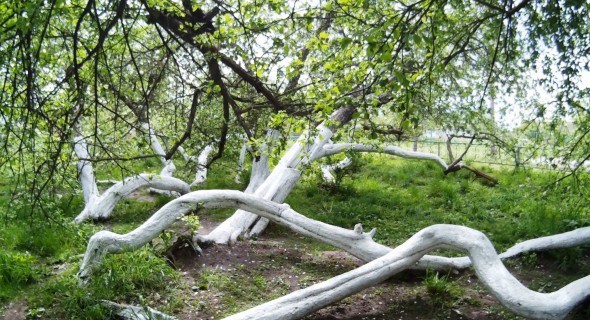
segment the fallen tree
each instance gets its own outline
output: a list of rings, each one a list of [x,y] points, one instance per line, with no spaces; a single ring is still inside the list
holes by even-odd
[[[481,233],[470,228],[448,225],[436,225],[422,230],[405,243],[394,249],[373,242],[375,228],[366,234],[359,223],[352,231],[310,219],[294,211],[287,204],[279,204],[244,192],[225,190],[203,190],[187,194],[168,203],[135,230],[123,235],[107,231],[100,231],[90,238],[78,275],[82,282],[88,281],[93,270],[99,266],[106,254],[135,250],[146,244],[174,222],[180,216],[201,208],[237,208],[258,214],[274,222],[288,227],[294,231],[340,248],[366,262],[375,261],[360,268],[323,283],[289,295],[261,308],[270,308],[280,313],[272,313],[269,319],[297,319],[366,287],[379,283],[393,274],[409,268],[431,268],[435,269],[464,268],[473,265],[479,278],[495,297],[516,314],[539,318],[550,317],[561,318],[590,294],[590,276],[578,280],[554,293],[544,294],[531,291],[518,282],[504,267],[500,259],[514,256],[527,251],[561,248],[590,242],[590,227],[582,228],[563,234],[526,241],[516,245],[498,256],[489,240]],[[442,247],[468,251],[468,257],[450,258],[424,255],[430,251]],[[250,319],[252,312],[262,312],[258,309],[238,316],[233,319]],[[306,296],[318,302],[311,303],[302,297]],[[292,317],[282,317],[292,313]]]

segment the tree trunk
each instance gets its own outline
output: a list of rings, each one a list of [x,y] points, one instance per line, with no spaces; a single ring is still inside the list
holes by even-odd
[[[241,183],[241,176],[243,169],[245,160],[246,152],[248,147],[246,142],[245,141],[242,145],[239,156],[238,163],[238,167],[235,179],[234,181],[237,183]]]
[[[207,161],[209,156],[213,149],[213,145],[207,145],[200,153],[197,159],[197,171],[195,176],[195,180],[189,185],[192,186],[202,184],[206,181],[207,175]]]
[[[333,135],[333,131],[323,123],[316,128],[316,132],[312,138],[310,130],[304,132],[291,147],[281,159],[277,165],[264,181],[253,193],[262,198],[278,202],[282,202],[294,187],[300,177],[300,172],[297,168],[305,167],[314,156]],[[239,236],[256,236],[261,233],[269,222],[265,220],[260,221],[257,215],[242,210],[238,210],[229,218],[207,235],[200,235],[196,238],[199,242],[206,243],[228,244],[236,241]]]
[[[144,122],[141,125],[142,130],[147,133],[149,144],[154,153],[159,156],[159,158],[162,163],[164,167],[160,173],[161,176],[172,176],[176,169],[176,168],[172,160],[166,160],[165,156],[166,153],[161,145],[157,136],[154,131],[149,125],[149,124]]]

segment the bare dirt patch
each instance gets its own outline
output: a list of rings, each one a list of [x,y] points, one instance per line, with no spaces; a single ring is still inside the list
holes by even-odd
[[[187,246],[175,252],[177,268],[181,271],[187,288],[185,307],[178,315],[180,319],[216,319],[247,309],[301,288],[309,286],[358,267],[362,262],[344,252],[326,248],[282,229],[274,230],[257,240],[241,241],[231,246],[212,246],[204,249],[204,256],[198,256]],[[306,320],[417,319],[520,319],[500,305],[481,284],[471,270],[453,274],[439,274],[449,288],[449,293],[436,293],[427,288],[425,272],[406,271],[399,274],[382,284],[365,290],[308,316]],[[542,268],[526,267],[519,259],[509,264],[515,276],[534,289],[553,290],[568,282],[559,276],[564,273],[550,266],[550,261],[541,261]],[[571,315],[570,319],[587,319],[588,309],[587,304]]]
[[[28,307],[26,302],[20,300],[16,301],[10,303],[6,306],[0,311],[0,315],[1,319],[12,320],[22,320],[26,319],[26,316]]]

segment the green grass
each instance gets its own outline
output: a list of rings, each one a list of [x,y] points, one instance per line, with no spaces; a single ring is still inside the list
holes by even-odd
[[[456,172],[446,176],[432,163],[402,160],[383,156],[365,157],[366,164],[358,172],[353,172],[344,178],[340,186],[324,189],[318,188],[318,180],[308,179],[301,181],[286,201],[297,211],[312,218],[350,229],[357,223],[363,223],[366,230],[377,227],[377,240],[388,245],[397,245],[419,230],[430,225],[442,223],[465,225],[482,231],[500,248],[505,248],[520,240],[566,231],[590,224],[589,200],[581,194],[567,191],[572,188],[568,179],[558,186],[551,186],[557,177],[548,172],[530,171],[495,170],[487,167],[480,168],[501,181],[496,187],[490,187],[467,172]]]
[[[392,246],[400,244],[419,230],[432,224],[445,223],[469,226],[485,233],[500,251],[521,240],[562,232],[590,224],[590,205],[586,189],[588,176],[582,175],[555,185],[556,175],[550,172],[501,170],[475,165],[501,182],[493,188],[475,179],[470,173],[461,171],[445,176],[434,163],[401,160],[386,156],[371,155],[355,158],[357,165],[345,171],[338,185],[323,185],[314,173],[309,173],[301,180],[286,201],[297,211],[311,218],[347,228],[361,222],[365,229],[377,228],[376,241]],[[101,299],[134,304],[145,304],[173,313],[183,302],[177,291],[183,289],[177,272],[170,268],[151,246],[132,253],[109,255],[87,287],[78,287],[75,274],[89,237],[98,230],[109,229],[119,233],[129,232],[171,199],[159,195],[153,202],[126,199],[116,205],[111,221],[100,224],[75,225],[70,222],[83,208],[83,199],[78,193],[45,203],[50,216],[37,215],[30,219],[21,219],[25,214],[26,204],[15,202],[8,208],[10,183],[0,180],[0,202],[4,219],[0,231],[0,302],[5,303],[14,299],[26,299],[30,308],[31,318],[106,319],[111,315],[100,303]],[[286,293],[287,287],[263,277],[261,270],[242,270],[234,275],[210,270],[202,274],[197,285],[223,292],[220,302],[226,307],[225,314],[258,304],[265,299]],[[234,163],[221,163],[211,168],[206,184],[198,189],[244,189],[246,184],[235,184]],[[446,276],[427,274],[423,283],[434,298],[447,294],[462,295]],[[576,270],[581,254],[580,248],[549,252],[560,269],[566,271]],[[327,270],[325,274],[315,274],[313,265],[302,264],[310,283],[339,270]],[[209,219],[222,220],[235,210],[202,210]],[[190,181],[194,173],[179,166],[178,176]],[[145,167],[133,168],[139,173],[159,166],[151,159]],[[555,282],[534,284],[541,289],[562,284]],[[316,244],[308,246],[313,250],[329,250],[329,246]],[[538,258],[530,254],[523,259],[534,265]],[[153,298],[156,293],[167,298],[165,303]],[[267,295],[257,296],[257,291],[273,289]],[[116,178],[101,172],[101,178]],[[53,269],[59,266],[62,271],[56,274]],[[279,227],[278,234],[287,232]]]

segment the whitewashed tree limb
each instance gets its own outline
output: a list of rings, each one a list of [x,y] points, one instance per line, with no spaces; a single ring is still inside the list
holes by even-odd
[[[425,229],[397,248],[392,249],[376,243],[372,240],[375,230],[365,234],[360,225],[355,226],[355,230],[348,230],[313,220],[295,212],[287,205],[261,199],[253,195],[231,190],[203,190],[187,194],[167,204],[138,228],[124,235],[120,235],[107,231],[102,231],[91,237],[79,273],[81,280],[88,279],[93,268],[100,264],[106,254],[133,250],[143,246],[174,222],[178,217],[198,207],[211,208],[225,208],[234,207],[261,215],[277,223],[284,225],[301,234],[306,235],[338,247],[365,261],[370,261],[386,256],[362,270],[361,274],[342,276],[347,279],[360,279],[365,273],[369,278],[357,280],[353,290],[336,288],[343,284],[332,285],[334,291],[319,295],[307,292],[301,296],[311,295],[315,301],[323,301],[317,297],[327,299],[321,306],[312,308],[310,312],[369,286],[382,281],[396,272],[430,262],[430,266],[436,266],[436,261],[429,261],[440,257],[425,256],[426,252],[442,247],[467,250],[479,278],[504,305],[516,313],[530,317],[560,317],[566,314],[590,293],[590,276],[578,281],[553,294],[543,294],[532,292],[518,282],[504,267],[488,239],[481,233],[465,227],[446,225],[433,226]],[[590,227],[585,227],[568,233],[526,241],[508,250],[503,256],[512,256],[523,250],[558,248],[567,245],[586,243],[590,238]],[[299,300],[287,295],[286,301],[290,304]],[[287,319],[276,313],[268,319]],[[546,300],[559,301],[560,308],[555,308],[555,303],[547,303]],[[456,260],[464,258],[444,258]],[[578,240],[570,240],[573,236]],[[272,309],[279,310],[278,306]]]
[[[192,162],[196,161],[196,158],[193,156],[188,155],[188,154],[185,149],[181,146],[180,145],[177,149],[181,154],[187,163],[188,162]]]
[[[196,173],[195,178],[190,185],[191,187],[197,185],[202,184],[206,181],[207,175],[207,168],[206,166],[208,158],[212,151],[214,146],[213,144],[209,144],[201,151],[197,157],[188,155],[185,149],[180,145],[177,150],[181,153],[186,162],[195,162],[197,166],[197,170]]]
[[[142,123],[141,126],[142,130],[144,130],[148,136],[149,144],[154,153],[159,156],[159,158],[162,163],[164,167],[160,173],[161,176],[172,176],[176,170],[176,167],[171,159],[167,160],[165,157],[166,153],[161,145],[157,136],[154,131],[149,125],[148,123]]]
[[[299,319],[326,306],[369,287],[377,284],[415,264],[425,253],[438,248],[450,248],[467,252],[478,278],[503,305],[516,314],[533,319],[562,319],[575,307],[590,296],[590,275],[576,281],[552,293],[541,293],[528,289],[512,276],[502,263],[489,239],[481,232],[463,226],[445,225],[433,225],[422,230],[386,255],[356,269],[315,285],[295,292],[259,306],[226,318],[228,320],[256,319],[260,320],[269,319]]]
[[[232,190],[201,190],[186,194],[168,203],[159,210],[140,226],[127,234],[120,235],[107,231],[101,231],[92,236],[89,241],[79,274],[81,278],[88,277],[93,267],[100,264],[105,254],[129,251],[136,249],[144,245],[173,223],[178,217],[198,207],[209,208],[236,208],[248,211],[265,217],[275,222],[286,226],[301,234],[313,237],[321,241],[337,246],[366,261],[370,261],[387,253],[390,249],[374,242],[371,238],[374,232],[363,233],[362,228],[358,228],[354,231],[341,228],[310,219],[292,210],[289,206],[262,199],[254,195]]]
[[[86,203],[85,207],[81,213],[73,220],[78,223],[85,221],[87,219],[95,219],[93,220],[105,219],[109,217],[116,204],[116,203],[136,190],[143,187],[152,187],[161,190],[165,190],[177,192],[183,194],[190,192],[190,188],[187,183],[174,177],[144,174],[128,178],[113,185],[99,196],[94,196],[90,201]]]
[[[337,144],[328,144],[324,146],[321,151],[317,153],[312,160],[316,160],[322,157],[338,154],[346,151],[365,152],[388,154],[408,159],[429,160],[434,162],[444,170],[448,169],[448,164],[441,158],[438,155],[429,153],[412,151],[406,150],[402,148],[394,146],[378,146],[356,143],[339,143]]]
[[[532,239],[518,243],[508,249],[499,255],[500,259],[506,259],[514,257],[527,252],[538,251],[544,251],[554,249],[558,249],[569,248],[590,243],[590,227],[584,227],[575,230],[559,234]],[[471,260],[467,257],[456,257],[452,258],[436,256],[425,256],[426,259],[422,259],[412,268],[417,269],[423,269],[450,270],[455,269],[459,270],[471,267]]]
[[[314,131],[309,130],[304,132],[291,147],[282,158],[258,189],[255,189],[254,194],[265,199],[272,199],[277,202],[283,202],[286,197],[291,191],[300,177],[300,168],[307,166],[316,153],[322,150],[323,145],[327,143],[334,133],[324,122],[316,127]],[[261,233],[269,222],[264,219],[260,219],[257,215],[244,211],[238,210],[229,218],[207,235],[198,235],[198,241],[207,243],[228,244],[236,241],[239,236],[250,237],[256,236]]]
[[[213,145],[207,145],[199,154],[197,158],[197,171],[195,176],[195,180],[189,185],[192,186],[202,184],[206,181],[207,175],[207,166],[206,168],[208,158],[213,149]]]
[[[371,261],[389,253],[392,249],[377,243],[372,239],[375,233],[375,229],[365,234],[360,224],[355,226],[353,231],[317,221],[306,217],[289,208],[289,206],[260,198],[254,195],[232,190],[203,190],[192,192],[170,202],[163,207],[138,228],[125,235],[119,235],[106,231],[102,231],[96,234],[90,239],[81,269],[80,276],[89,276],[90,268],[98,263],[107,252],[112,253],[136,249],[153,239],[180,216],[200,205],[206,208],[237,208],[255,213],[265,217],[274,222],[288,227],[298,233],[335,246],[366,262]],[[563,234],[526,241],[516,245],[500,256],[504,258],[511,257],[525,251],[536,251],[582,244],[590,242],[590,226]],[[447,269],[451,268],[462,269],[471,266],[467,257],[449,258],[426,255],[416,264],[411,267],[421,269],[428,267],[435,269]]]
[[[268,177],[269,183],[283,186],[275,190],[280,190],[284,197],[268,194],[268,190],[264,189],[255,192],[255,194],[266,199],[272,199],[277,202],[283,202],[294,187],[297,181],[280,181],[286,176],[284,172],[298,168],[304,169],[310,162],[323,157],[333,155],[347,151],[384,153],[410,159],[429,160],[438,164],[444,170],[450,168],[443,159],[434,154],[410,151],[394,146],[387,146],[381,147],[355,143],[328,144],[334,132],[322,123],[316,128],[316,132],[306,131],[285,154]],[[225,244],[235,242],[239,236],[254,237],[263,232],[269,220],[261,219],[250,213],[238,211],[215,229],[209,235],[199,235],[198,241],[208,243],[213,242],[219,244]]]
[[[332,173],[332,172],[336,170],[340,170],[345,168],[352,164],[352,160],[350,158],[346,157],[345,158],[337,163],[329,165],[321,165],[321,167],[320,167],[324,181],[328,183],[334,183],[336,182],[335,178]]]
[[[98,187],[97,186],[92,164],[89,160],[91,157],[88,151],[86,140],[81,134],[73,138],[73,145],[74,151],[79,160],[78,159],[77,165],[78,175],[82,188],[85,203],[93,202],[99,195]]]
[[[246,142],[244,142],[241,147],[239,156],[238,161],[238,166],[236,176],[234,180],[237,183],[241,183],[241,175],[243,171],[244,167],[245,158],[248,147]]]

